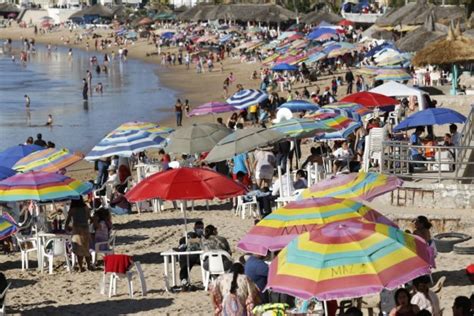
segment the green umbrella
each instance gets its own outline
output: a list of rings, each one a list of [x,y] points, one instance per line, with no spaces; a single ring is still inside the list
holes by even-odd
[[[209,152],[218,142],[220,140],[231,133],[231,130],[220,124],[208,123],[205,124],[193,125],[179,129],[171,134],[168,140],[168,144],[165,149],[166,151],[171,153],[194,154],[199,154],[205,152]]]
[[[216,162],[225,160],[231,158],[236,155],[254,150],[254,149],[276,143],[285,137],[285,135],[277,131],[272,130],[259,127],[251,127],[244,129],[238,129],[233,133],[220,140],[215,147],[211,150],[206,158],[206,161],[211,162]]]

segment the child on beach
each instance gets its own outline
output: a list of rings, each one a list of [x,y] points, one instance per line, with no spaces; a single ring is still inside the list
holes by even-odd
[[[53,123],[53,118],[51,114],[48,114],[47,122],[46,122],[45,126],[49,126],[52,127]]]

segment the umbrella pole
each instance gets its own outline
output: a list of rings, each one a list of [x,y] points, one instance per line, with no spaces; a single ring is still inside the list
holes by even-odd
[[[188,244],[187,223],[187,218],[186,207],[184,207],[184,201],[181,201],[181,208],[184,218],[185,237],[186,247]],[[190,261],[189,254],[186,254],[187,272],[187,282],[190,283]],[[187,249],[186,250],[187,252]]]
[[[326,315],[328,315],[328,311],[327,302],[325,301],[323,301],[324,315],[328,316]]]
[[[456,64],[453,64],[452,67],[452,80],[451,95],[456,95],[457,93],[457,84],[458,70]]]

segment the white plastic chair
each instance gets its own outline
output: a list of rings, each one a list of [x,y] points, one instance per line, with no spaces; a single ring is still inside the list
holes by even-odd
[[[247,202],[244,201],[243,196],[238,196],[237,199],[237,205],[235,211],[235,215],[237,216],[241,216],[242,219],[245,219],[248,213],[249,218],[251,216],[257,217],[255,216],[257,215],[256,211],[258,207],[256,196],[253,196],[251,201]]]
[[[6,299],[7,293],[11,285],[11,283],[8,283],[6,287],[0,295],[0,316],[6,315]]]
[[[205,291],[209,290],[208,287],[210,281],[213,276],[225,274],[227,272],[224,267],[224,257],[228,259],[232,263],[232,258],[226,251],[220,250],[216,250],[203,253],[200,258],[201,260],[201,267],[203,270],[205,279],[204,282]],[[203,264],[206,259],[208,260],[208,270],[203,269]]]
[[[95,264],[98,258],[98,255],[101,254],[105,256],[106,255],[114,254],[114,252],[116,237],[115,232],[111,232],[110,236],[108,240],[109,241],[99,242],[95,243],[95,248],[89,252],[91,252],[92,259],[92,263]]]
[[[67,267],[68,272],[71,272],[71,268],[67,251],[67,238],[51,238],[44,243],[42,254],[43,256],[43,264],[41,267],[41,272],[43,272],[45,258],[48,258],[49,274],[53,274],[53,266],[54,258],[64,256]],[[52,244],[52,249],[47,249],[51,246]]]
[[[21,236],[18,234],[15,235],[21,253],[21,257],[22,271],[30,269],[29,268],[29,253],[34,252],[38,252],[38,247],[37,240],[33,238],[28,238]]]
[[[133,277],[136,273],[140,281],[142,296],[147,296],[147,290],[146,283],[143,272],[140,262],[136,261],[133,266],[135,267],[136,271],[132,271],[131,269],[124,274],[116,273],[110,273],[109,284],[108,283],[109,290],[108,294],[109,298],[113,295],[116,295],[116,288],[117,280],[122,279],[126,279],[127,281],[129,295],[132,299],[134,294],[133,281]],[[107,285],[106,283],[107,279],[107,274],[104,272],[100,290],[101,294],[105,294],[105,289]]]
[[[370,131],[368,136],[366,136],[365,146],[364,153],[364,158],[363,171],[368,172],[369,166],[369,161],[376,161],[380,169],[381,169],[383,150],[383,143],[385,136],[385,128],[372,128]]]

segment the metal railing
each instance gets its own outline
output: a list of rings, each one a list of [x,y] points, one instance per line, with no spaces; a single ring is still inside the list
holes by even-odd
[[[469,147],[471,145],[474,138],[474,105],[471,105],[471,110],[467,118],[467,120],[460,134],[462,135],[461,140],[461,144],[462,148],[459,152],[459,160],[464,161],[465,159],[470,160],[470,158],[473,154],[472,150],[469,150],[465,147]],[[462,168],[456,169],[456,176],[460,176],[461,171],[465,173],[470,171]]]
[[[406,141],[383,141],[384,150],[381,167],[382,173],[397,175],[403,178],[412,179],[420,179],[437,180],[437,184],[443,181],[468,182],[474,182],[474,177],[466,174],[460,175],[458,170],[462,169],[465,170],[470,166],[474,166],[474,162],[467,159],[461,159],[462,155],[460,153],[474,150],[474,146],[419,146],[411,145]],[[420,153],[430,153],[429,157],[425,160],[413,160],[410,151],[415,149]]]

